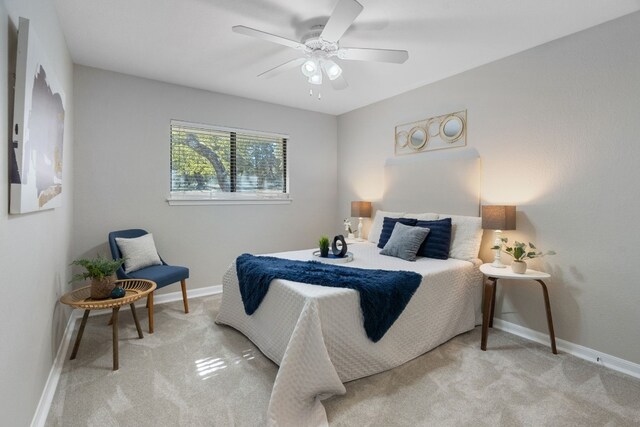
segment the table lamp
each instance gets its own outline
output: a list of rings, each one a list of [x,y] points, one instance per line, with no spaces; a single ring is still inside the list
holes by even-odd
[[[372,209],[371,202],[365,201],[351,201],[351,217],[359,217],[357,240],[359,241],[363,241],[362,234],[363,225],[362,221],[364,217],[370,218]]]
[[[490,205],[488,206],[482,206],[482,228],[495,230],[495,237],[494,246],[502,246],[501,236],[502,230],[514,230],[516,227],[516,206],[496,205]],[[496,249],[493,263],[491,265],[496,268],[504,268],[505,266],[501,261],[501,249]]]

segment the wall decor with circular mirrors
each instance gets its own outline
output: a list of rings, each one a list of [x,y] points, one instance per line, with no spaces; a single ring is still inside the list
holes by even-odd
[[[395,129],[395,155],[412,154],[429,151],[466,146],[467,111],[465,110],[418,121],[399,125]]]

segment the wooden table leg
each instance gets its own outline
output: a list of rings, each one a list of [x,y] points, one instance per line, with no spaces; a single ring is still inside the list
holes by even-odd
[[[154,333],[154,307],[153,298],[154,292],[150,292],[147,298],[148,313],[149,319],[149,333],[152,334]]]
[[[72,352],[70,359],[71,360],[75,359],[78,351],[79,345],[83,335],[84,330],[86,325],[90,310],[86,309],[83,315],[82,321],[76,338],[76,339]]]
[[[139,338],[142,339],[143,337],[142,329],[141,329],[139,321],[137,315],[136,311],[135,306],[132,302],[130,305],[131,310],[134,320],[137,330]]]
[[[118,345],[118,317],[119,307],[113,307],[113,313],[112,317],[113,321],[112,330],[113,328],[113,370],[115,371],[119,369]]]
[[[493,279],[494,283],[492,295],[492,301],[490,315],[489,327],[493,329],[493,322],[495,309],[496,301],[497,281],[497,279]]]
[[[551,347],[553,354],[558,354],[557,351],[554,331],[552,317],[550,304],[548,292],[546,285],[542,280],[535,280],[542,285],[543,292],[548,326],[551,344]]]
[[[485,281],[484,288],[483,320],[482,329],[481,350],[486,351],[487,342],[488,338],[488,328],[489,326],[491,313],[493,309],[493,294],[495,287],[496,283],[496,279],[490,278]]]

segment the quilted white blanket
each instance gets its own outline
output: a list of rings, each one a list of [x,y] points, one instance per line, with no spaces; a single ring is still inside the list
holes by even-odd
[[[327,426],[327,418],[321,400],[333,395],[346,393],[343,383],[394,368],[434,348],[455,336],[473,328],[480,320],[482,276],[478,268],[480,261],[474,263],[455,259],[441,260],[422,258],[414,263],[378,254],[379,250],[374,244],[364,242],[350,245],[349,249],[354,255],[354,262],[341,265],[362,268],[415,271],[424,276],[422,283],[401,315],[378,343],[369,340],[364,330],[358,294],[355,290],[317,286],[277,279],[272,282],[268,293],[255,313],[250,316],[246,315],[241,299],[235,265],[230,266],[224,277],[222,304],[216,322],[231,326],[245,334],[264,354],[280,366],[273,388],[268,411],[268,423],[274,426]],[[270,254],[271,256],[297,260],[312,259],[311,250]]]

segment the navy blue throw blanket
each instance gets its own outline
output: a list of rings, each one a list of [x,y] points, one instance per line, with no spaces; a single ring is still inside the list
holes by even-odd
[[[401,271],[372,270],[329,265],[314,261],[297,261],[271,257],[243,254],[236,259],[236,268],[240,290],[246,314],[250,315],[255,312],[267,293],[271,281],[276,278],[317,285],[353,289],[359,291],[360,303],[364,319],[364,327],[368,337],[374,342],[379,341],[403,311],[421,282],[422,276],[414,272]]]

